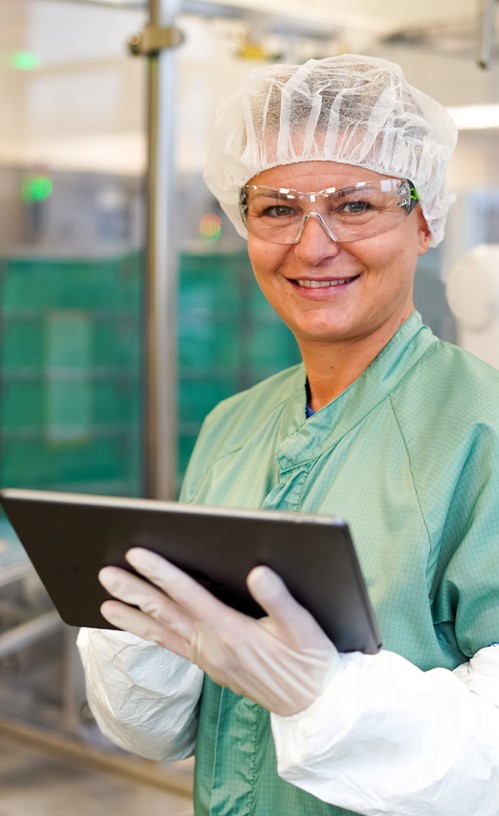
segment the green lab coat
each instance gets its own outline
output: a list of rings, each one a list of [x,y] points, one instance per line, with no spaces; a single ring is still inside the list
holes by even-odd
[[[499,372],[465,352],[434,337],[415,312],[363,374],[344,393],[309,419],[305,419],[305,372],[302,365],[291,368],[220,404],[205,421],[186,476],[181,500],[189,502],[340,515],[349,523],[385,648],[404,656],[425,671],[437,666],[452,669],[499,638]],[[206,679],[202,696],[196,754],[195,789],[195,816],[335,816],[348,812],[323,802],[278,778],[268,711]]]

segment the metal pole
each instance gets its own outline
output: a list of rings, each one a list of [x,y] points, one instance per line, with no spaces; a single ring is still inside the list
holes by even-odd
[[[479,0],[480,44],[478,62],[479,67],[486,69],[490,68],[494,35],[494,21],[496,0]]]
[[[171,499],[176,496],[176,310],[177,288],[177,249],[174,238],[173,221],[173,205],[175,180],[176,48],[166,47],[148,54],[147,121],[147,226],[145,308],[146,342],[145,479],[146,495],[155,498]],[[180,0],[150,0],[150,29],[172,28],[180,8]]]

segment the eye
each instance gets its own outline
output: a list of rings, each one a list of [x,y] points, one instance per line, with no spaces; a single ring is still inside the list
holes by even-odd
[[[295,214],[295,210],[290,206],[281,204],[265,207],[259,214],[260,217],[281,218],[291,217]]]
[[[339,213],[356,214],[363,214],[373,209],[373,206],[371,202],[363,200],[358,200],[356,201],[349,201],[342,204],[339,208]]]

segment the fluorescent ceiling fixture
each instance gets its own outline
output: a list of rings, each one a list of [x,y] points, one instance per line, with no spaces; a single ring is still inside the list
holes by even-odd
[[[486,105],[471,105],[455,107],[450,107],[447,109],[459,130],[474,130],[492,128],[499,128],[499,104],[490,104]]]

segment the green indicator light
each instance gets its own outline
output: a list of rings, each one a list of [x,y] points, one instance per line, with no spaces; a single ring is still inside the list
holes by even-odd
[[[30,203],[36,201],[43,201],[49,198],[53,190],[52,180],[45,176],[37,176],[24,181],[21,188],[21,196],[24,201]]]
[[[10,60],[11,66],[19,70],[26,71],[35,70],[39,65],[39,60],[37,56],[31,52],[21,51],[13,54]]]

